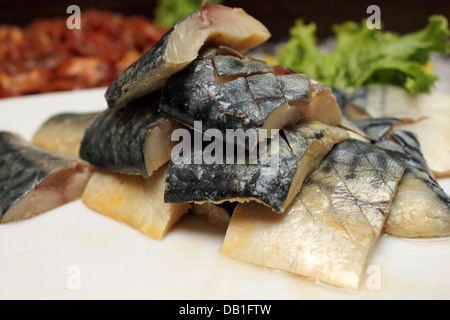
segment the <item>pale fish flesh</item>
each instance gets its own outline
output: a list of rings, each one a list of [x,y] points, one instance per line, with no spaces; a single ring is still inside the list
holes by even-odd
[[[404,121],[395,125],[394,129],[404,131],[415,133],[420,143],[422,152],[425,159],[434,175],[438,178],[450,177],[450,126],[447,125],[450,121],[450,95],[442,92],[434,91],[430,94],[426,93],[414,95],[409,93],[405,90],[394,86],[378,85],[370,85],[354,90],[347,90],[344,111],[344,114],[352,120],[363,118],[397,118]]]
[[[79,157],[80,146],[86,130],[90,125],[99,112],[93,112],[91,113],[64,113],[53,116],[43,123],[33,136],[32,143],[42,148],[59,152]]]
[[[156,240],[162,240],[180,218],[188,212],[190,208],[188,204],[168,204],[164,202],[164,197],[165,181],[167,173],[167,164],[157,170],[151,177],[147,178],[136,175],[124,175],[100,170],[94,173],[87,186],[83,194],[82,199],[83,203],[89,208],[115,220],[126,224],[131,227]]]
[[[251,49],[268,40],[272,36],[264,25],[241,9],[218,5],[205,1],[200,11],[196,11],[179,21],[146,53],[123,72],[119,76],[108,88],[105,97],[110,108],[121,107],[138,98],[159,90],[171,75],[181,70],[195,59],[202,48],[221,45],[225,45],[241,52]]]
[[[93,171],[92,167],[70,156],[37,147],[16,134],[7,132],[0,132],[0,222],[5,223],[30,218],[61,206],[69,202],[79,199]]]
[[[358,290],[372,248],[381,234],[399,183],[405,168],[404,162],[398,158],[402,154],[378,148],[366,142],[350,139],[335,146],[323,160],[317,171],[310,175],[292,204],[283,214],[275,215],[264,207],[254,202],[238,205],[232,216],[222,248],[223,253],[236,259],[297,274],[307,278],[353,290]]]

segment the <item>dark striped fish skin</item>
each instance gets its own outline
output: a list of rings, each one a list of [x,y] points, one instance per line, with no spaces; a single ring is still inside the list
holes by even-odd
[[[94,119],[100,112],[92,112],[88,113],[64,113],[53,116],[43,123],[39,129],[33,134],[32,143],[42,148],[71,155],[78,157],[81,143],[86,130],[91,124]]]
[[[304,116],[303,111],[311,98],[310,92],[312,87],[311,81],[306,75],[294,73],[290,74],[276,75],[274,68],[263,61],[257,60],[250,57],[231,55],[213,55],[209,52],[194,61],[182,71],[169,78],[162,91],[160,106],[160,112],[190,127],[194,127],[194,121],[201,121],[205,130],[212,129],[217,129],[224,133],[229,129],[240,129],[244,130],[257,128],[274,129],[281,129],[297,122]],[[227,53],[226,48],[218,48],[217,53],[223,52]]]
[[[314,170],[319,164],[321,158],[336,144],[349,138],[347,132],[336,127],[328,126],[318,122],[303,124],[284,130],[286,140],[279,138],[279,150],[274,157],[259,157],[256,163],[238,164],[237,161],[207,164],[194,158],[200,156],[192,151],[192,162],[187,164],[171,162],[166,183],[165,201],[171,203],[202,203],[209,202],[214,203],[255,200],[263,203],[277,212],[283,212],[300,189],[301,185],[307,174]],[[268,145],[269,153],[272,147]]]
[[[351,120],[366,118],[396,118],[404,121],[395,125],[395,130],[407,131],[416,134],[421,146],[422,153],[435,177],[440,178],[445,178],[450,177],[450,150],[448,147],[450,134],[448,124],[450,120],[450,95],[434,90],[430,93],[423,93],[414,95],[399,87],[386,85],[377,85],[373,84],[353,90],[347,90],[346,102],[343,113]]]
[[[0,132],[0,218],[2,222],[5,222],[4,218],[13,207],[21,200],[36,190],[53,175],[61,172],[67,169],[80,170],[87,169],[87,166],[73,157],[43,149],[33,145],[16,134],[8,132]],[[57,187],[63,192],[64,186],[62,185]],[[42,213],[38,211],[31,214],[35,214]],[[18,217],[11,218],[20,218],[20,212]]]
[[[150,135],[157,130],[164,130],[180,126],[156,111],[158,100],[157,95],[152,95],[127,108],[107,109],[97,116],[86,131],[81,144],[80,153],[80,158],[92,165],[103,170],[124,174],[142,175],[144,177],[149,177],[153,171],[170,160],[170,151],[165,152],[162,159],[157,159],[161,163],[154,163],[154,169],[149,168],[153,165],[150,160],[157,147],[164,146],[171,148],[170,132],[159,141],[147,143]],[[149,144],[150,148],[145,147]]]
[[[246,51],[264,42],[271,36],[265,26],[242,10],[214,4],[208,2],[204,2],[200,11],[194,12],[177,22],[153,47],[134,63],[118,76],[116,80],[110,85],[105,95],[109,108],[113,108],[125,106],[132,101],[136,99],[152,93],[162,88],[166,80],[173,74],[181,70],[196,58],[201,49],[208,46],[226,45],[240,51]]]
[[[376,144],[381,147],[396,150],[405,153],[408,157],[406,161],[407,165],[404,175],[400,183],[396,197],[393,203],[390,215],[386,223],[385,232],[394,236],[410,238],[428,238],[450,236],[450,197],[442,188],[429,168],[422,154],[419,141],[413,133],[397,130],[390,132],[391,139],[384,139]]]
[[[283,215],[274,215],[258,203],[239,204],[232,216],[222,248],[223,253],[234,258],[271,268],[287,271],[324,283],[356,291],[360,286],[371,250],[381,234],[397,189],[398,184],[404,173],[405,165],[397,152],[384,150],[366,142],[350,139],[338,144],[325,156],[320,165],[305,181],[300,192]]]
[[[116,78],[108,88],[105,94],[105,98],[109,108],[113,108],[122,106],[153,92],[161,88],[165,81],[164,76],[159,74],[166,71],[164,54],[170,38],[175,28],[171,28],[154,46]],[[145,84],[145,89],[141,88],[141,84]],[[182,64],[179,69],[185,66]]]
[[[373,118],[369,119],[362,119],[354,120],[353,123],[363,131],[370,138],[374,141],[378,141],[387,135],[392,129],[395,125],[403,122],[403,120],[396,118]]]

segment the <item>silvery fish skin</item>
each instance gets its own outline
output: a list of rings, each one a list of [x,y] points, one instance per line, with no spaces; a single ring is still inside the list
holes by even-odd
[[[53,209],[73,200],[80,198],[85,186],[93,171],[91,167],[73,157],[43,149],[33,145],[16,134],[8,132],[0,132],[0,218],[2,223],[26,219]]]
[[[450,198],[442,188],[430,170],[425,160],[422,155],[419,142],[414,134],[403,131],[394,131],[390,133],[390,139],[384,139],[377,143],[381,147],[401,151],[408,155],[407,166],[405,173],[399,185],[397,194],[392,205],[391,213],[386,223],[385,232],[395,236],[411,238],[426,238],[450,236]]]
[[[399,183],[405,169],[404,161],[399,160],[396,152],[384,150],[363,141],[350,139],[336,145],[322,161],[318,169],[307,178],[300,192],[291,205],[283,214],[274,215],[264,207],[254,202],[238,205],[232,216],[222,248],[223,253],[236,259],[297,274],[307,278],[353,290],[359,288],[371,250],[381,234]]]
[[[148,177],[156,170],[170,160],[171,150],[175,144],[170,141],[171,132],[182,125],[165,117],[156,111],[158,100],[156,96],[150,96],[138,102],[133,102],[133,106],[117,109],[108,109],[96,116],[84,134],[80,149],[80,158],[98,168],[108,171],[125,174],[134,174]]]
[[[369,119],[364,119],[354,120],[353,122],[358,128],[364,132],[366,136],[370,138],[373,141],[377,141],[381,139],[387,135],[392,129],[395,125],[403,122],[403,120],[396,118],[371,118]]]
[[[448,124],[450,120],[450,95],[442,92],[436,91],[414,95],[399,87],[383,85],[370,85],[357,89],[347,90],[345,102],[344,113],[350,120],[354,120],[364,118],[396,118],[404,121],[395,125],[393,129],[398,130],[412,132],[416,135],[420,143],[423,156],[428,164],[435,177],[440,178],[450,177],[450,149],[447,147],[450,142],[450,128]]]
[[[43,123],[33,136],[32,143],[42,148],[71,155],[78,157],[79,155],[80,146],[86,130],[91,124],[94,119],[100,112],[91,112],[89,113],[64,113],[53,116]]]
[[[224,45],[228,46],[239,51],[246,51],[266,41],[272,35],[263,24],[240,9],[218,5],[205,1],[200,11],[194,12],[178,22],[146,53],[122,73],[118,77],[109,87],[105,95],[109,108],[121,107],[138,98],[159,90],[164,84],[169,76],[181,70],[196,58],[200,50],[205,46]]]
[[[243,202],[255,200],[262,203],[278,212],[283,212],[300,190],[303,181],[308,174],[317,168],[321,159],[334,145],[347,139],[349,134],[342,129],[317,122],[311,122],[283,130],[284,138],[279,137],[278,146],[274,147],[269,142],[266,152],[269,156],[261,156],[264,152],[259,155],[255,162],[238,163],[238,160],[207,163],[204,160],[207,148],[198,153],[194,150],[190,153],[192,157],[190,163],[186,163],[171,161],[166,183],[165,202],[182,203],[186,202],[201,203],[221,203],[225,201],[235,202],[233,201]]]
[[[162,90],[160,106],[160,112],[188,126],[194,127],[194,121],[201,121],[205,130],[215,128],[225,133],[227,129],[240,129],[244,130],[257,128],[266,129],[281,129],[297,123],[301,120],[306,121],[320,121],[326,124],[333,125],[339,125],[341,115],[339,107],[330,89],[317,81],[313,81],[303,74],[298,74],[283,68],[283,74],[278,74],[279,66],[270,66],[266,62],[236,53],[230,48],[221,47],[207,51],[201,55],[182,71],[170,77]]]

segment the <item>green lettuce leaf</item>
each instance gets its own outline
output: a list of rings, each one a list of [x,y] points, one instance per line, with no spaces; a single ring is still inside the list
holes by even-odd
[[[278,56],[279,63],[288,67],[297,72],[305,74],[337,89],[355,88],[372,83],[380,83],[401,86],[413,93],[426,92],[430,91],[438,77],[426,72],[424,67],[428,62],[432,52],[444,55],[450,52],[448,21],[444,16],[434,15],[429,18],[429,25],[424,29],[416,32],[401,36],[377,29],[368,29],[365,19],[359,24],[352,22],[348,22],[332,27],[336,37],[336,47],[330,52],[324,53],[320,52],[315,35],[316,27],[314,23],[306,24],[301,20],[297,20],[294,26],[290,31],[290,39],[281,49]]]

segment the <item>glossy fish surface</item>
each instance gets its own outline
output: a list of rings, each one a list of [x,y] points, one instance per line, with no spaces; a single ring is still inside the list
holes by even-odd
[[[450,95],[438,91],[434,91],[430,94],[426,93],[413,95],[402,89],[394,86],[378,85],[371,85],[354,90],[348,90],[346,97],[344,112],[351,120],[363,118],[395,118],[403,120],[392,129],[411,132],[416,135],[420,143],[422,152],[425,159],[434,175],[438,178],[450,177],[450,142],[450,128],[448,124],[450,120]]]
[[[380,141],[378,145],[388,148],[396,149],[402,151],[410,157],[407,161],[407,167],[398,188],[397,194],[392,205],[391,212],[386,223],[385,232],[395,236],[411,238],[426,238],[450,236],[450,197],[441,187],[431,171],[421,153],[420,144],[415,135],[409,132],[401,131],[394,131],[390,133],[391,140]]]
[[[92,168],[73,157],[43,149],[33,145],[16,134],[8,132],[0,132],[0,218],[2,223],[26,219],[53,209],[66,203],[80,198],[86,184],[92,173]]]
[[[202,4],[201,10],[194,12],[178,22],[146,53],[122,73],[109,87],[105,95],[109,107],[113,108],[123,106],[138,98],[159,90],[171,75],[181,70],[196,58],[202,48],[210,46],[224,45],[239,51],[246,51],[268,40],[270,33],[262,23],[249,15],[242,9],[213,4],[207,1]]]
[[[210,162],[205,161],[207,153],[207,147],[198,153],[193,150],[191,161],[186,163],[171,161],[169,168],[165,196],[165,202],[182,203],[186,202],[201,203],[209,202],[218,203],[226,201],[232,201],[245,202],[253,199],[262,203],[279,212],[283,212],[300,190],[303,181],[310,172],[316,169],[324,155],[336,144],[349,138],[347,132],[339,128],[323,124],[319,122],[313,122],[298,125],[282,131],[285,137],[279,137],[277,145],[269,144],[265,156],[262,152],[254,162],[239,163],[236,159]]]
[[[254,202],[238,205],[232,216],[221,251],[231,257],[263,266],[290,272],[318,281],[353,290],[358,290],[372,248],[381,234],[399,183],[405,169],[404,163],[398,160],[398,154],[378,148],[366,142],[350,139],[336,145],[322,161],[318,169],[307,178],[300,192],[291,205],[283,214],[275,215],[261,205]]]
[[[81,144],[80,153],[80,158],[98,168],[108,171],[125,174],[138,174],[148,178],[156,170],[169,161],[173,145],[170,138],[172,131],[181,126],[177,123],[155,111],[153,97],[148,101],[125,108],[117,109],[108,109],[96,116],[86,131]]]
[[[301,120],[306,121],[319,121],[331,125],[339,125],[341,118],[340,109],[330,89],[322,84],[314,82],[305,75],[292,72],[278,74],[278,67],[270,66],[266,62],[234,53],[232,49],[221,47],[214,52],[212,50],[206,52],[180,72],[170,77],[162,90],[160,106],[160,112],[190,127],[194,127],[195,121],[201,121],[205,130],[215,128],[225,133],[227,129],[281,129],[297,123]]]

